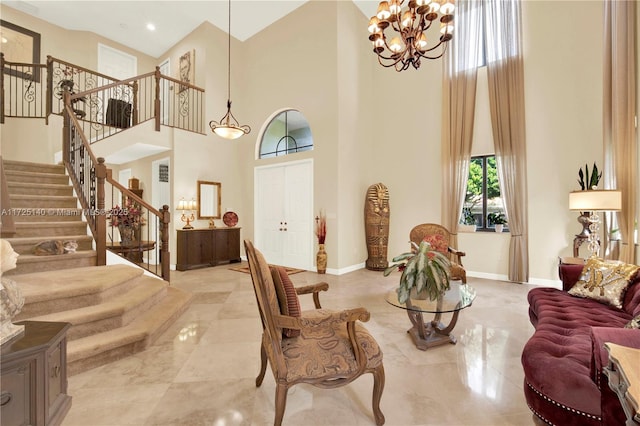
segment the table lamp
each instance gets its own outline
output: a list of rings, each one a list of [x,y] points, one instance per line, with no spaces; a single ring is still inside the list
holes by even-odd
[[[196,203],[194,199],[187,201],[182,197],[178,203],[177,210],[182,210],[181,220],[187,224],[181,229],[193,229],[193,226],[189,223],[195,219],[193,211],[196,209]]]
[[[621,210],[622,200],[621,191],[615,190],[587,190],[583,191],[574,191],[569,194],[569,210],[584,212],[588,211],[592,213],[589,217],[589,226],[588,247],[592,256],[598,256],[600,248],[599,237],[599,232],[600,218],[598,214],[599,211],[617,211]]]

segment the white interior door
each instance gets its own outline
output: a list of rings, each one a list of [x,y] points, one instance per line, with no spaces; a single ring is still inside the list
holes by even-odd
[[[273,166],[259,167],[255,169],[255,244],[261,251],[269,263],[304,269],[312,269],[313,265],[312,251],[313,247],[313,160],[306,160]]]

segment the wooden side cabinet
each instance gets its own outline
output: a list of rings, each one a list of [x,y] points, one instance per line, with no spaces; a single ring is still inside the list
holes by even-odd
[[[231,228],[197,229],[187,230],[177,230],[177,257],[176,270],[181,271],[205,267],[214,266],[223,263],[227,263],[240,262],[240,227],[233,227]]]
[[[25,331],[22,335],[4,343],[1,348],[0,409],[0,416],[3,426],[24,425],[60,425],[71,406],[71,398],[67,393],[66,348],[66,332],[71,325],[68,323],[52,322],[24,321],[16,324],[25,324]]]

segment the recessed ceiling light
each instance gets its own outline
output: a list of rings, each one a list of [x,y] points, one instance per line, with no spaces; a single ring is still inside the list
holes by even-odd
[[[146,28],[150,31],[155,31],[156,28],[154,24],[152,23],[148,23],[146,26]]]
[[[2,37],[1,41],[3,42],[1,43],[8,43],[8,42],[7,38],[3,37]]]

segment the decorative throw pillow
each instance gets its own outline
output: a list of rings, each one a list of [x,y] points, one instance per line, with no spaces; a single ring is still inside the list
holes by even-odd
[[[616,261],[609,261],[594,257],[588,259],[583,269],[581,276],[574,286],[569,290],[569,294],[580,297],[590,298],[615,307],[621,309],[624,299],[625,292],[639,268],[638,266]]]
[[[423,241],[430,243],[432,250],[435,250],[445,254],[448,252],[448,239],[445,239],[442,235],[438,234],[428,235],[423,238]]]
[[[301,309],[298,297],[293,284],[284,268],[280,266],[270,266],[270,268],[276,291],[280,308],[281,314],[286,316],[299,317],[301,316]],[[290,329],[283,329],[284,337],[295,337],[300,334],[300,330]]]
[[[640,315],[637,316],[629,321],[624,327],[624,328],[631,329],[640,329]]]

